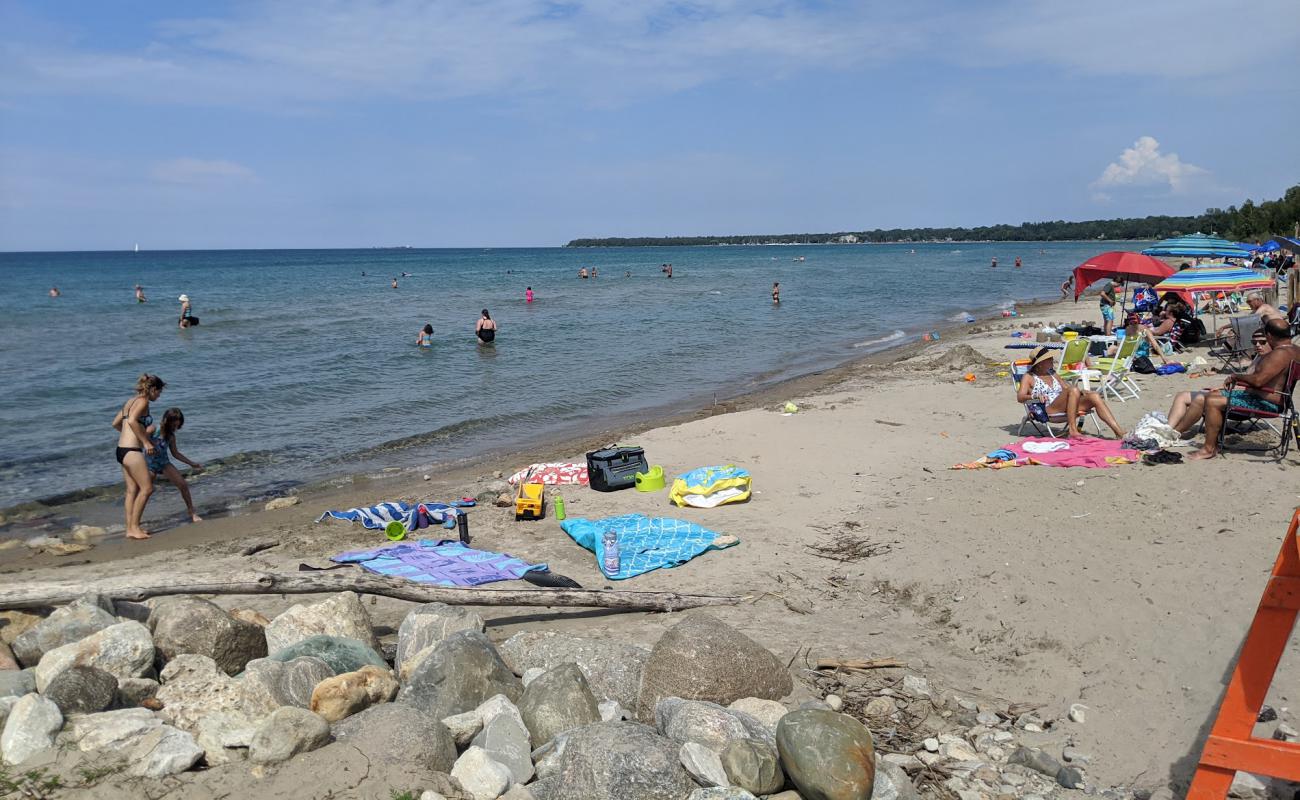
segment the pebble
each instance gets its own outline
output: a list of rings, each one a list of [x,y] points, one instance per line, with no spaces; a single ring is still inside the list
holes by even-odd
[[[1086,717],[1087,706],[1078,703],[1070,705],[1068,712],[1069,719],[1073,722],[1081,724],[1085,723]]]
[[[844,702],[838,695],[830,694],[824,698],[825,705],[833,711],[840,712],[843,708]]]
[[[1076,789],[1083,786],[1083,777],[1079,770],[1072,767],[1065,766],[1060,769],[1055,777],[1058,784],[1067,789]]]
[[[919,698],[927,698],[931,697],[932,691],[928,680],[920,676],[908,674],[903,677],[903,688],[906,693]]]
[[[1072,763],[1080,763],[1085,764],[1090,762],[1091,758],[1088,754],[1073,747],[1065,747],[1062,752],[1062,757],[1064,761]]]
[[[869,700],[864,709],[864,715],[870,718],[885,718],[895,713],[896,709],[895,703],[890,697],[876,697]]]
[[[976,715],[977,722],[981,725],[992,727],[998,726],[1002,721],[1001,716],[995,712],[989,711],[982,711]]]
[[[511,781],[511,773],[506,767],[491,759],[481,747],[471,746],[457,759],[451,770],[451,776],[460,782],[462,786],[476,798],[491,800],[498,797],[506,791]]]
[[[1300,735],[1296,729],[1286,723],[1279,723],[1272,736],[1273,739],[1280,741],[1295,741]]]
[[[266,511],[271,511],[296,505],[301,502],[300,498],[296,496],[283,497],[275,498],[266,503],[264,507]]]
[[[939,749],[939,742],[937,738],[929,737],[923,740],[922,745],[927,752],[933,753],[937,753]]]

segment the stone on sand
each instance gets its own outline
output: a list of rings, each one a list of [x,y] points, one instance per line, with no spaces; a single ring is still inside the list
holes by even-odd
[[[478,800],[494,800],[502,795],[511,785],[511,773],[505,766],[493,760],[485,750],[476,746],[471,746],[458,758],[453,766],[450,774],[455,779]]]
[[[141,708],[129,708],[75,716],[69,721],[68,732],[69,739],[83,752],[104,751],[119,752],[132,747],[148,733],[163,725],[163,721],[151,711]]]
[[[34,669],[29,669],[0,671],[0,697],[20,697],[30,693],[36,692],[36,681]]]
[[[874,746],[870,732],[853,718],[827,710],[799,710],[786,715],[778,725],[776,740],[781,763],[788,777],[805,800],[865,800],[871,796],[875,774]]]
[[[153,634],[155,646],[165,662],[178,655],[187,653],[209,656],[227,675],[234,675],[242,671],[250,660],[266,657],[267,653],[266,637],[261,627],[232,617],[223,609],[210,601],[196,597],[178,596],[159,599],[150,613],[148,625]]]
[[[534,680],[524,690],[518,708],[530,735],[532,748],[540,747],[559,733],[594,722],[601,721],[601,714],[596,700],[580,667],[572,662],[555,667]]]
[[[656,726],[663,735],[679,743],[696,742],[720,754],[732,740],[749,740],[775,751],[774,736],[763,723],[743,712],[732,710],[711,702],[682,700],[673,696],[659,701],[655,714]]]
[[[39,752],[54,747],[54,738],[63,724],[63,717],[57,705],[47,699],[36,694],[28,694],[18,700],[9,713],[0,736],[0,754],[6,764],[19,765]]]
[[[336,722],[375,704],[390,701],[396,694],[400,686],[389,670],[367,665],[359,670],[327,678],[316,685],[311,693],[309,709],[330,722]]]
[[[696,788],[685,800],[758,800],[753,794],[739,787],[728,787],[717,786]]]
[[[300,498],[296,496],[286,496],[272,499],[265,504],[264,510],[271,511],[291,507],[297,505],[301,502]]]
[[[199,719],[211,713],[218,712],[235,713],[259,721],[280,705],[262,693],[250,692],[242,680],[229,677],[206,655],[184,654],[176,657],[164,667],[160,675],[162,684],[154,697],[164,705],[160,715],[168,724],[197,735]]]
[[[78,641],[63,645],[45,653],[35,669],[37,689],[42,692],[58,674],[74,665],[96,667],[109,673],[119,680],[132,677],[140,677],[154,665],[155,649],[147,627],[137,622],[128,621],[108,626]]]
[[[789,711],[784,705],[776,701],[759,698],[747,697],[734,701],[727,706],[728,709],[746,714],[760,721],[774,735],[780,719]]]
[[[522,695],[522,684],[506,665],[485,635],[476,631],[458,631],[437,645],[416,663],[404,682],[398,696],[398,701],[417,707],[439,720],[474,709],[496,694],[503,694],[514,703]]]
[[[448,772],[456,757],[456,748],[450,733],[439,720],[413,707],[399,703],[385,703],[370,707],[335,724],[332,729],[336,740],[358,750],[373,762],[399,762],[419,765],[423,768],[439,772]]]
[[[142,736],[129,754],[128,760],[131,764],[130,773],[143,777],[159,778],[186,771],[204,757],[204,751],[190,734],[167,725],[161,725]]]
[[[652,650],[645,664],[637,707],[639,718],[647,722],[654,719],[656,704],[664,697],[677,697],[690,700],[704,700],[725,705],[742,698],[751,697],[776,700],[788,695],[793,690],[793,681],[784,664],[770,652],[740,632],[709,614],[695,612],[663,634]]]
[[[22,668],[13,652],[11,647],[7,644],[0,642],[0,671],[15,671]]]
[[[357,594],[349,591],[331,595],[316,603],[294,605],[273,619],[264,629],[268,652],[274,654],[313,636],[324,635],[356,640],[374,650],[378,650],[379,645],[372,628],[370,619]]]
[[[728,743],[721,754],[720,763],[730,784],[747,790],[757,795],[766,795],[779,791],[785,783],[785,775],[780,765],[776,751],[770,746],[745,739],[736,739]]]
[[[330,741],[330,726],[324,719],[310,711],[293,706],[284,706],[269,715],[256,730],[249,747],[249,759],[255,763],[273,764],[285,761],[295,755],[317,749]]]
[[[566,733],[568,740],[556,775],[551,778],[554,788],[553,796],[560,798],[589,798],[593,800],[657,800],[687,796],[697,786],[681,765],[679,757],[680,745],[660,736],[651,727],[629,722],[599,722]]]
[[[57,609],[13,640],[12,648],[15,656],[23,666],[36,667],[44,654],[63,646],[77,642],[93,634],[118,623],[117,618],[100,604],[99,598],[91,596],[77,599]]]
[[[482,748],[490,758],[508,769],[513,782],[524,783],[534,776],[529,732],[517,707],[505,695],[496,695],[478,707],[477,711],[483,720],[483,727],[471,741],[471,746]]]
[[[718,754],[714,751],[700,744],[693,742],[687,742],[682,744],[679,750],[679,759],[686,772],[698,783],[705,787],[714,786],[729,786],[729,780]]]
[[[635,708],[640,689],[643,667],[650,653],[643,648],[610,640],[580,637],[554,632],[522,632],[511,637],[501,645],[500,652],[507,665],[519,676],[530,669],[550,670],[564,663],[576,663],[582,670],[597,701],[613,700],[630,709]]]
[[[149,678],[126,678],[118,681],[116,695],[114,702],[117,707],[128,708],[140,706],[142,702],[155,697],[160,685],[159,681]]]
[[[417,658],[428,649],[444,640],[453,633],[463,630],[484,631],[485,626],[481,616],[469,609],[435,602],[418,606],[408,613],[399,626],[395,665],[399,677],[405,677]]]
[[[47,686],[43,695],[56,704],[65,716],[76,713],[94,713],[106,710],[115,700],[119,683],[113,675],[103,670],[93,667],[74,665],[59,673]]]
[[[215,712],[202,717],[198,722],[195,740],[205,753],[205,760],[208,766],[215,766],[244,758],[257,730],[257,725],[245,715],[228,712]]]

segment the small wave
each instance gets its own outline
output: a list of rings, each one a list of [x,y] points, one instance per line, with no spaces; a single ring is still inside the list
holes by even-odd
[[[968,312],[963,310],[950,315],[947,319],[950,321],[961,322],[967,322],[973,316]]]
[[[855,348],[878,346],[903,339],[906,335],[904,331],[900,330],[896,330],[881,338],[868,340],[854,344]]]

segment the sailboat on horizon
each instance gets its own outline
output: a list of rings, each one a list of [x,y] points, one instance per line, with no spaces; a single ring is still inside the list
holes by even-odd
[[[134,252],[138,253],[140,249],[138,243],[134,243]]]

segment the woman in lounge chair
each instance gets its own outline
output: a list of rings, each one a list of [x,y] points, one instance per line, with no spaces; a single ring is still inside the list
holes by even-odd
[[[1094,410],[1101,419],[1121,440],[1126,433],[1118,424],[1103,397],[1097,391],[1085,391],[1063,384],[1053,371],[1057,351],[1044,347],[1035,351],[1027,372],[1021,379],[1018,395],[1020,403],[1035,401],[1042,403],[1048,414],[1066,414],[1069,437],[1082,436],[1078,428],[1078,416]]]

